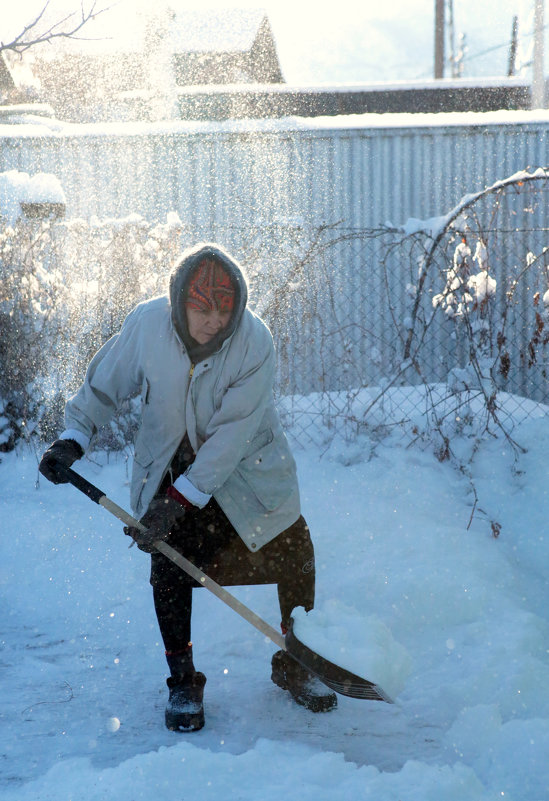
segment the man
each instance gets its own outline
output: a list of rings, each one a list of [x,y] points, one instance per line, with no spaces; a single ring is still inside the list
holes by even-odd
[[[301,515],[296,468],[273,401],[275,358],[270,330],[247,306],[248,290],[243,270],[233,258],[217,245],[205,244],[186,251],[170,278],[169,294],[138,305],[126,319],[119,333],[110,339],[91,360],[83,385],[65,407],[65,430],[44,454],[39,468],[54,484],[62,481],[55,469],[57,461],[69,466],[82,456],[98,428],[107,422],[124,399],[141,393],[142,419],[136,439],[131,487],[131,507],[148,529],[147,535],[133,528],[125,529],[142,550],[151,552],[151,579],[155,608],[171,676],[167,680],[170,693],[165,717],[169,729],[182,731],[197,730],[204,725],[203,693],[206,677],[194,668],[191,637],[192,579],[152,547],[155,540],[165,540],[221,584],[277,583],[283,633],[288,628],[294,607],[314,608],[314,553],[307,525]],[[335,707],[337,697],[281,650],[272,659],[272,681],[290,692],[297,702],[316,712]]]

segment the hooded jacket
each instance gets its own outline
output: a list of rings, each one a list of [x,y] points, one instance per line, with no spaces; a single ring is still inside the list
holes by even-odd
[[[216,245],[201,245],[187,252],[171,276],[169,294],[138,305],[128,316],[120,329],[92,358],[83,384],[66,405],[64,438],[73,438],[86,450],[95,431],[109,420],[124,399],[141,394],[141,422],[135,439],[131,489],[131,507],[139,517],[144,513],[170,467],[176,451],[186,432],[196,455],[192,465],[173,483],[179,491],[200,508],[213,496],[249,549],[255,552],[296,521],[301,513],[296,468],[274,404],[273,393],[275,358],[271,334],[260,318],[247,308],[247,284],[242,270],[236,261]],[[236,290],[234,309],[229,325],[204,347],[195,342],[189,335],[183,301],[192,272],[204,256],[219,260],[231,277]]]

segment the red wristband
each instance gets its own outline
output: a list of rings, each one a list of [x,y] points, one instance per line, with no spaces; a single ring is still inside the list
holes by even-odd
[[[167,496],[180,503],[184,508],[189,509],[194,508],[194,505],[172,485],[168,487],[166,492]]]

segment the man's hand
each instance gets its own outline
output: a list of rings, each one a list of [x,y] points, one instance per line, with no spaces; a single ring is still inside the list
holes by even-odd
[[[73,463],[81,458],[84,454],[82,447],[75,440],[69,439],[59,439],[54,441],[50,447],[43,454],[39,467],[39,471],[50,481],[55,484],[68,483],[68,480],[58,473],[56,465],[60,464],[66,467],[71,467]]]
[[[154,498],[151,502],[147,511],[140,521],[148,530],[143,532],[134,527],[125,527],[124,532],[133,538],[141,550],[150,553],[154,551],[153,543],[158,540],[165,541],[174,527],[182,522],[186,509],[182,504],[173,498],[167,496]]]

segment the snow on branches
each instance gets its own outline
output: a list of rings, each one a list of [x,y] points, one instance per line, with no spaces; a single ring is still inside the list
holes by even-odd
[[[482,312],[491,298],[495,296],[497,281],[488,274],[488,256],[485,244],[480,238],[477,243],[474,256],[464,236],[455,249],[452,267],[447,270],[445,287],[441,293],[435,295],[432,300],[433,307],[442,309],[449,318],[459,318],[477,309]],[[478,272],[471,274],[474,261],[481,268]]]

